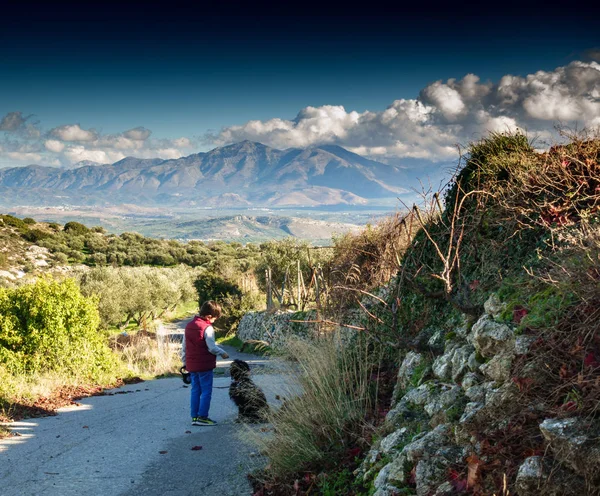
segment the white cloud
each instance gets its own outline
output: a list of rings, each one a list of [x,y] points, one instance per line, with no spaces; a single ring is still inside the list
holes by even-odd
[[[421,97],[424,102],[438,109],[447,120],[453,121],[467,110],[460,93],[449,85],[437,81],[426,88],[421,92]]]
[[[93,130],[85,130],[81,128],[79,124],[74,124],[72,125],[65,125],[52,129],[49,134],[63,141],[82,142],[89,142],[97,139],[97,133]]]
[[[57,140],[46,140],[44,144],[45,148],[50,151],[55,153],[59,153],[62,152],[66,145],[62,142]]]
[[[314,146],[324,144],[336,144],[382,161],[406,157],[427,159],[435,161],[454,160],[457,156],[457,144],[466,144],[490,132],[502,132],[522,129],[551,143],[555,124],[575,124],[579,127],[600,127],[600,63],[578,61],[550,71],[540,71],[524,76],[506,75],[497,82],[483,82],[475,74],[467,74],[463,78],[436,81],[423,88],[416,99],[395,99],[385,110],[356,112],[337,105],[309,106],[300,110],[294,119],[275,118],[263,121],[257,120],[226,127],[215,135],[207,135],[204,140],[214,145],[222,145],[247,139],[261,142],[279,149]],[[191,153],[197,145],[197,140],[184,137],[173,139],[154,139],[150,130],[141,126],[114,134],[103,134],[93,129],[82,129],[79,124],[67,124],[42,133],[37,124],[20,112],[9,112],[0,121],[2,155],[7,158],[11,152],[15,161],[32,161],[49,164],[56,160],[66,164],[87,160],[102,163],[112,163],[126,157],[174,159]]]
[[[554,125],[558,123],[576,123],[580,126],[592,127],[600,125],[600,63],[578,61],[550,72],[540,71],[525,77],[506,75],[498,83],[482,82],[478,76],[470,74],[459,80],[436,81],[422,90],[418,98],[397,100],[383,111],[348,112],[341,106],[306,107],[292,121],[278,118],[263,121],[250,121],[245,124],[226,127],[216,136],[208,137],[215,144],[220,145],[247,139],[261,142],[278,148],[297,147],[333,143],[370,156],[395,158],[410,157],[437,160],[453,159],[457,156],[456,143],[464,144],[482,136],[487,132],[504,132],[522,129],[533,135],[551,138]]]
[[[74,146],[70,146],[65,150],[64,154],[71,163],[76,163],[82,161],[91,161],[101,163],[112,163],[120,160],[126,157],[126,155],[122,153],[113,151],[95,150],[86,149],[83,145],[76,145]]]
[[[165,148],[163,149],[158,149],[154,151],[152,151],[156,153],[152,156],[154,157],[166,159],[176,159],[182,157],[183,155],[181,151],[175,148]]]
[[[27,152],[9,152],[5,155],[14,160],[32,162],[42,162],[42,155],[37,153]]]

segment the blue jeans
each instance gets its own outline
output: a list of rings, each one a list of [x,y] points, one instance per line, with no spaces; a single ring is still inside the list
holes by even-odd
[[[202,372],[190,372],[191,378],[191,402],[190,400],[191,414],[191,418],[200,417],[208,417],[208,414],[212,395],[213,381],[213,370]]]

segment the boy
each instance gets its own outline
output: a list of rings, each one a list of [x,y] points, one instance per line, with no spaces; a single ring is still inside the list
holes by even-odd
[[[190,374],[192,386],[190,404],[191,409],[192,425],[197,426],[212,426],[218,423],[208,417],[212,393],[213,381],[213,371],[216,366],[216,356],[220,355],[224,359],[229,358],[228,354],[215,343],[213,324],[221,315],[221,307],[214,300],[209,300],[202,305],[199,313],[186,325],[185,334],[182,350],[182,359],[184,366]]]

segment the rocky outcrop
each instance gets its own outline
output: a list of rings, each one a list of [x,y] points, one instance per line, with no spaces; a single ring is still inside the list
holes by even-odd
[[[465,479],[456,481],[449,474],[468,473],[469,456],[481,457],[481,463],[491,463],[482,448],[482,440],[510,428],[508,420],[524,413],[520,387],[513,378],[515,362],[529,351],[536,338],[525,335],[516,335],[512,327],[497,320],[506,307],[494,294],[484,305],[485,312],[472,326],[462,325],[452,332],[430,332],[431,350],[440,354],[431,361],[427,353],[408,352],[400,364],[396,387],[395,402],[387,415],[384,426],[387,436],[373,447],[356,474],[363,482],[372,484],[376,496],[400,494],[434,495],[461,494],[469,492]],[[512,480],[519,496],[548,495],[587,495],[585,482],[600,474],[600,426],[577,418],[548,418],[539,425],[538,438],[546,440],[548,448],[544,457],[532,456],[523,460]],[[537,371],[525,368],[520,371],[534,377]],[[446,338],[441,346],[440,335]]]

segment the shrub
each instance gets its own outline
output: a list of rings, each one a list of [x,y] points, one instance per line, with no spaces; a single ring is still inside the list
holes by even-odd
[[[223,314],[216,325],[222,328],[226,328],[228,332],[234,332],[243,316],[248,312],[259,308],[261,303],[259,295],[255,293],[243,293],[242,289],[235,283],[214,274],[204,273],[197,278],[194,283],[198,296],[199,307],[207,300],[214,300],[220,303],[223,309]]]
[[[73,221],[66,223],[64,226],[64,231],[70,234],[77,235],[83,235],[89,232],[89,229],[84,225],[78,222]]]
[[[241,288],[236,284],[219,276],[208,273],[204,273],[197,278],[194,283],[197,292],[200,305],[207,300],[221,300],[227,296],[233,297],[242,295]]]
[[[37,243],[43,239],[50,237],[51,233],[41,229],[32,229],[22,234],[23,238],[33,243]]]
[[[0,215],[0,220],[2,220],[5,225],[17,228],[24,231],[28,229],[28,227],[26,223],[22,220],[18,218],[11,215],[5,214],[4,215]]]
[[[36,224],[36,222],[33,218],[29,217],[27,217],[23,219],[23,221],[24,223],[30,225]]]
[[[74,280],[68,279],[60,282],[42,278],[34,284],[26,285],[13,289],[0,289],[0,363],[4,364],[10,372],[17,373],[21,372],[34,373],[54,371],[71,376],[94,379],[116,367],[116,363],[112,354],[97,331],[99,320],[95,299],[82,296]]]

